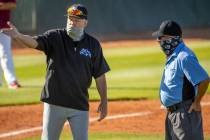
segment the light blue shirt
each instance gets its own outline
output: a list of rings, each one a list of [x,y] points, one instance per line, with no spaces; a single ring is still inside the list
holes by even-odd
[[[163,105],[167,107],[180,102],[183,100],[183,91],[184,77],[186,77],[188,81],[192,84],[196,91],[196,86],[202,81],[208,79],[209,77],[207,73],[202,67],[199,63],[194,53],[187,47],[185,45],[182,41],[167,60],[164,70],[161,82],[160,89],[160,98]]]

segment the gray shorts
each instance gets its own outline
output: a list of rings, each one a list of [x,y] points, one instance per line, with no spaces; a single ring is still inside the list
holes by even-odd
[[[67,108],[59,106],[53,105],[46,103],[44,103],[43,123],[42,140],[59,140],[60,135],[64,125],[64,124],[67,119],[70,125],[73,137],[74,140],[88,140],[88,136],[89,112],[87,111],[83,111],[70,108]]]
[[[202,118],[201,112],[192,111],[191,113],[188,113],[188,111],[192,103],[193,102],[189,103],[189,102],[187,103],[183,103],[183,106],[180,108],[173,112],[167,112],[166,120],[165,125],[165,140],[202,140],[204,139],[203,135]]]

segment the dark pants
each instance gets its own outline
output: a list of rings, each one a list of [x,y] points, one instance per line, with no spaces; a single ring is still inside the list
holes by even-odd
[[[187,102],[189,103],[183,103],[181,107],[175,111],[173,112],[168,111],[167,114],[165,124],[165,140],[202,140],[204,139],[203,135],[202,118],[201,112],[198,112],[194,111],[190,113],[188,113],[191,103]]]

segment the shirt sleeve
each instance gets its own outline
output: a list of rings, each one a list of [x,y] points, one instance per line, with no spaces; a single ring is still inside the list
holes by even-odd
[[[47,55],[52,51],[52,45],[50,45],[51,40],[50,42],[51,39],[52,41],[52,33],[49,31],[46,32],[42,35],[40,35],[33,37],[38,43],[38,45],[35,49],[42,51]]]
[[[6,1],[9,2],[16,3],[16,0],[10,0]]]
[[[97,45],[98,51],[97,49],[96,53],[93,63],[93,72],[92,74],[95,79],[99,77],[110,70],[109,66],[105,59],[103,55],[102,49],[99,43]]]
[[[199,63],[196,57],[194,56],[188,56],[184,58],[182,62],[182,68],[184,73],[187,78],[193,85],[194,86],[195,86],[200,83],[200,82],[209,78],[208,74],[207,73],[204,69]]]

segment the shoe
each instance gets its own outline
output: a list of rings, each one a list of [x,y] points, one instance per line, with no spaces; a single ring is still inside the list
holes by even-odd
[[[17,81],[13,81],[15,82],[10,83],[8,87],[8,88],[13,89],[17,89],[21,87],[21,86]]]

